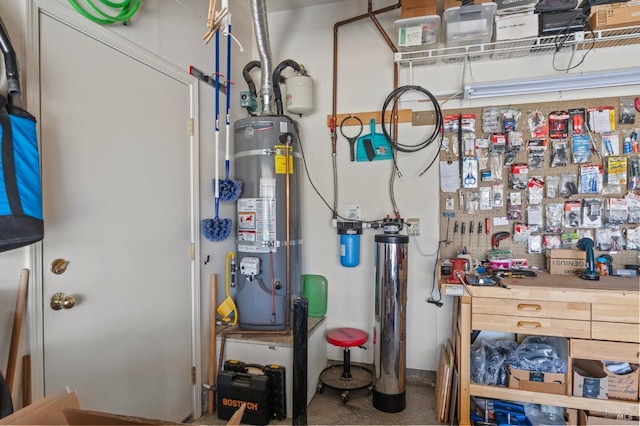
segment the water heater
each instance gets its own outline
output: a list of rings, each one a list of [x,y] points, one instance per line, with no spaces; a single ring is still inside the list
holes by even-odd
[[[235,299],[238,311],[238,328],[249,330],[285,330],[287,323],[286,319],[287,309],[286,290],[287,274],[290,278],[290,292],[289,309],[293,300],[301,295],[302,277],[300,263],[302,244],[300,215],[300,190],[302,170],[299,136],[295,121],[284,115],[265,115],[237,120],[234,124],[235,168],[235,179],[243,182],[242,198],[237,200],[237,252],[241,265],[244,258],[250,258],[251,273],[241,272]],[[287,244],[289,248],[289,258],[287,263]],[[287,180],[287,157],[289,176]]]
[[[373,391],[373,404],[376,409],[386,412],[400,412],[406,407],[406,316],[409,236],[396,233],[375,235],[375,260],[374,355],[375,385]]]

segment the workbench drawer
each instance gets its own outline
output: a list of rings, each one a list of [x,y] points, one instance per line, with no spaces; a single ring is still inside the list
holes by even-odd
[[[472,301],[472,314],[485,314],[504,315],[535,318],[551,318],[589,321],[591,318],[591,304],[587,303],[554,301],[546,301],[515,299],[504,299],[474,298]]]
[[[610,304],[592,303],[592,321],[599,321],[636,324],[640,323],[640,303],[629,305],[618,305]]]
[[[617,361],[633,363],[640,363],[640,344],[633,343],[613,342],[593,340],[570,339],[570,357],[580,359],[602,360]]]
[[[591,338],[595,340],[601,340],[640,343],[640,324],[623,324],[614,322],[592,321],[591,326]]]
[[[546,318],[531,318],[520,316],[492,315],[487,314],[474,314],[472,317],[472,330],[485,330],[535,335],[567,337],[582,338],[590,339],[591,333],[590,321],[586,321]]]

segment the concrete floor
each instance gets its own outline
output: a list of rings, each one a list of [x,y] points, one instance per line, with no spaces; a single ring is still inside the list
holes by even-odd
[[[329,388],[325,388],[324,392],[320,394],[316,393],[307,409],[307,424],[312,425],[437,425],[435,391],[434,386],[435,374],[431,372],[418,372],[414,371],[407,373],[406,408],[398,413],[385,413],[374,408],[372,404],[372,398],[365,389],[351,392],[347,403],[343,405],[340,395],[340,391]],[[215,413],[211,415],[206,415],[194,422],[199,425],[224,425],[228,421],[219,419]],[[292,424],[292,419],[288,418],[281,421],[272,420],[269,424],[278,425]]]

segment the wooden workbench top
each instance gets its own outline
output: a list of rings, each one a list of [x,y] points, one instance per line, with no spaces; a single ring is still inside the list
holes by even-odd
[[[443,295],[500,298],[512,298],[538,300],[550,300],[584,302],[591,303],[637,304],[640,297],[640,277],[620,277],[606,276],[597,281],[583,280],[577,276],[561,275],[554,275],[539,271],[537,277],[529,278],[504,278],[503,282],[509,289],[498,286],[469,286],[470,296],[461,284],[450,284],[446,282],[446,277],[441,277],[440,286]]]

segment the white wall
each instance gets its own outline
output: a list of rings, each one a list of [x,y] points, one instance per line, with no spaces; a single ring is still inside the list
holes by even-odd
[[[331,114],[333,26],[336,22],[367,12],[367,0],[352,0],[269,14],[269,27],[274,64],[288,58],[305,65],[315,81],[316,111],[300,119],[301,135],[311,178],[331,206],[333,200],[330,132],[326,126],[326,117]],[[450,331],[451,299],[445,297],[442,309],[425,302],[430,293],[438,238],[436,223],[440,215],[437,205],[438,183],[435,168],[420,178],[419,173],[431,159],[433,151],[429,149],[415,154],[399,154],[398,163],[403,176],[395,181],[395,197],[402,216],[421,218],[423,235],[410,241],[407,329],[408,368],[436,370],[438,345],[446,341]],[[353,326],[371,330],[373,306],[373,237],[376,231],[368,230],[361,236],[361,262],[357,268],[345,268],[339,265],[338,237],[331,225],[331,213],[305,179],[303,194],[304,273],[325,275],[329,281],[328,326]],[[110,27],[118,33],[186,71],[190,64],[208,73],[214,71],[213,43],[205,46],[200,38],[206,30],[207,0],[182,1],[191,11],[175,1],[145,1],[128,26]],[[338,114],[380,110],[384,100],[393,88],[393,54],[371,22],[365,20],[339,28]],[[345,205],[352,203],[361,205],[363,219],[377,219],[393,212],[389,196],[390,162],[352,163],[348,161],[348,143],[338,134],[339,213],[344,214]],[[22,250],[0,254],[0,368],[4,369],[8,349],[4,349],[9,337],[20,269],[26,265]],[[211,183],[213,175],[213,90],[201,84],[200,120],[201,152],[201,214],[203,218],[214,216]],[[202,312],[203,360],[206,360],[209,304],[209,274],[218,273],[218,301],[224,297],[224,255],[235,246],[231,238],[219,244],[202,239]],[[553,75],[551,56],[471,64],[476,81],[537,75]],[[420,85],[436,94],[461,91],[462,66],[419,67],[411,74],[404,68],[400,74],[400,85],[411,83]],[[242,67],[252,59],[259,59],[255,51],[247,0],[243,3],[231,1],[234,33],[246,48],[244,54],[234,49],[233,76],[235,93],[246,88],[241,75]],[[25,75],[25,0],[2,0],[0,12],[18,54]],[[625,67],[637,45],[592,51],[581,69],[585,71]],[[640,87],[625,89],[563,93],[565,99],[640,93]],[[399,137],[409,145],[424,139],[431,129],[402,124]],[[557,94],[511,99],[488,100],[484,104],[498,104],[557,100]],[[393,38],[393,21],[399,18],[399,10],[378,17]],[[356,350],[351,354],[355,361],[371,361],[373,352]],[[234,217],[234,205],[222,203],[220,217]],[[232,119],[242,117],[236,96],[232,95]],[[482,105],[453,100],[446,103],[445,108]],[[413,103],[407,106],[416,110],[429,109],[428,103]],[[330,358],[339,359],[342,354],[330,346]],[[392,3],[374,0],[374,9]],[[204,365],[203,378],[208,374]],[[66,0],[56,0],[69,6]]]

